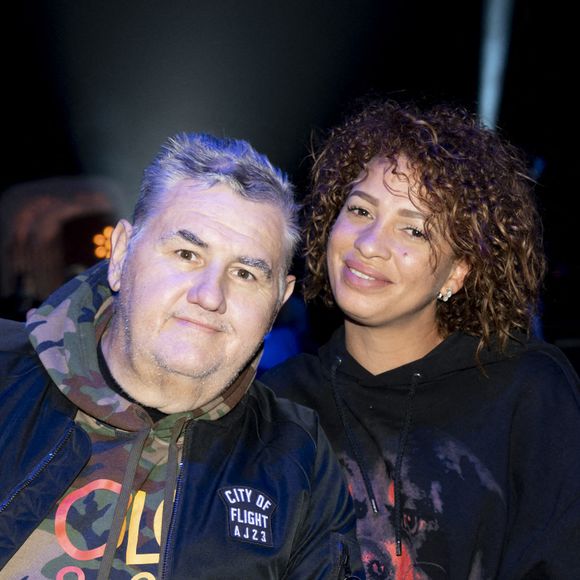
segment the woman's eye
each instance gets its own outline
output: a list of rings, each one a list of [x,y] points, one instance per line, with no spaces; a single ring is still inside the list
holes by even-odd
[[[370,216],[370,212],[365,209],[358,206],[350,205],[347,208],[348,212],[361,217],[368,217]]]
[[[426,239],[426,236],[424,231],[416,227],[412,226],[409,226],[404,229],[408,231],[410,236],[415,238],[419,238]]]
[[[196,256],[194,252],[191,250],[181,249],[176,252],[176,253],[180,258],[186,261],[192,261]]]

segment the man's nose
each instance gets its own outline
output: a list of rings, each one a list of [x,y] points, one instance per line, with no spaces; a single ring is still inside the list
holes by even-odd
[[[198,305],[208,311],[224,314],[226,310],[226,301],[224,284],[225,284],[223,273],[216,268],[208,268],[201,272],[196,272],[187,294],[187,299],[190,303]]]
[[[359,232],[355,240],[355,248],[359,251],[361,255],[368,259],[376,257],[380,257],[386,259],[390,258],[392,251],[392,241],[388,234],[378,221],[375,221]]]

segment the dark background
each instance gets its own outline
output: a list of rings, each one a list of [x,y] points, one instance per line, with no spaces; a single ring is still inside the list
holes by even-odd
[[[369,95],[451,102],[477,111],[480,102],[484,0],[421,1],[417,0],[301,0],[293,2],[243,1],[27,0],[12,4],[12,17],[5,17],[2,37],[3,71],[4,148],[0,195],[7,195],[13,185],[55,176],[86,175],[108,177],[120,187],[119,212],[127,215],[134,202],[142,170],[167,136],[179,131],[202,131],[246,139],[288,172],[302,193],[307,188],[308,154],[312,133],[335,125],[358,97]],[[572,49],[576,47],[574,20],[561,3],[535,0],[515,0],[511,22],[506,20],[510,38],[497,124],[504,134],[527,153],[538,179],[537,193],[545,225],[545,243],[550,265],[545,287],[541,328],[546,339],[561,346],[577,365],[580,315],[575,293],[580,278],[576,250],[576,181],[571,172],[576,165],[576,102]],[[66,233],[68,252],[78,244],[74,227]]]

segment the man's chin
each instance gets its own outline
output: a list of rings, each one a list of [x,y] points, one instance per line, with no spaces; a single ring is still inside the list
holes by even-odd
[[[222,365],[221,361],[212,361],[202,365],[198,364],[192,365],[191,360],[185,361],[179,361],[163,359],[157,359],[157,365],[161,371],[167,373],[169,380],[172,375],[175,380],[188,379],[193,381],[206,382],[214,379],[219,380],[216,374],[221,375]]]

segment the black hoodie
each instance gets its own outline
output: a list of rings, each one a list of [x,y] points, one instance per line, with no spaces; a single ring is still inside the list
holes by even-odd
[[[562,353],[556,348],[539,341],[511,341],[505,356],[493,349],[480,352],[480,366],[476,361],[477,339],[456,332],[423,358],[374,377],[347,354],[342,327],[316,356],[304,354],[287,361],[261,377],[279,394],[316,409],[345,471],[357,510],[357,530],[368,579],[420,579],[555,578],[580,579],[580,380]]]

